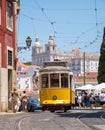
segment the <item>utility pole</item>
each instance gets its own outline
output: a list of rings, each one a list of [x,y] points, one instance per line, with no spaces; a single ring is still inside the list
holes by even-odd
[[[84,81],[84,86],[86,81],[85,82],[86,78],[85,71],[85,52],[83,52],[83,61],[84,73],[84,79],[83,77]]]

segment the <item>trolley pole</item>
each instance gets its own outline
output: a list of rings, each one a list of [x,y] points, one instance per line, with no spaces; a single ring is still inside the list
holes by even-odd
[[[86,84],[86,80],[85,69],[85,51],[83,54],[83,60],[84,66],[83,64],[84,68],[84,79],[83,77],[84,81],[84,86]]]

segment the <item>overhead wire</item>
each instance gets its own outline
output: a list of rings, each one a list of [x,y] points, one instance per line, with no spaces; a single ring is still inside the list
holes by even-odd
[[[98,15],[97,15],[99,8],[98,10],[97,5],[96,1],[97,2],[96,0],[95,1],[95,8],[93,9],[94,8],[86,9],[48,9],[41,7],[37,1],[35,0],[34,1],[35,3],[40,10],[43,14],[46,19],[47,20],[39,19],[23,14],[24,13],[19,13],[22,15],[28,18],[33,22],[33,20],[36,20],[40,22],[48,22],[50,24],[54,34],[55,39],[56,38],[62,38],[62,36],[58,37],[56,36],[58,35],[62,35],[60,34],[64,35],[68,35],[66,33],[62,32],[64,33],[56,31],[55,26],[53,25],[58,24],[83,24],[83,21],[82,23],[78,22],[77,23],[75,22],[76,23],[72,22],[64,22],[66,23],[55,21],[51,21],[46,12],[47,10],[50,11],[83,11],[87,10],[85,11],[90,11],[94,10],[95,12],[95,23],[87,23],[89,22],[85,23],[84,21],[84,24],[95,24],[95,27],[92,28],[97,28],[96,31],[97,29],[96,37],[92,40],[89,42],[90,43],[83,46],[86,47],[87,47],[95,43],[96,41],[99,37],[100,32],[99,32],[98,28],[99,24],[103,24],[102,23],[98,23]],[[71,43],[74,45],[74,43],[76,44],[80,43],[80,39],[86,34],[90,32],[92,29],[87,30],[83,31],[77,36],[76,37],[76,38],[74,42]],[[100,8],[101,11],[103,9],[101,8]],[[70,33],[68,34],[69,36],[70,34]]]
[[[95,10],[94,8],[95,12],[95,27],[97,32],[96,37],[92,40],[94,41],[89,41],[91,42],[87,45],[82,46],[84,47],[79,47],[79,49],[85,48],[95,43],[96,43],[96,42],[100,36],[99,35],[100,33],[98,29],[98,19],[97,14],[98,8],[97,10],[96,0],[95,1]],[[79,38],[75,41],[77,42],[80,37],[77,37]],[[85,34],[84,32],[83,35]],[[82,35],[81,34],[81,36],[82,36]]]
[[[50,19],[47,15],[44,8],[42,8],[36,0],[34,0],[34,1],[38,7],[42,12],[45,17],[48,21],[52,27],[54,35],[54,37],[57,32],[55,31],[54,24],[55,22],[50,20]]]
[[[98,31],[98,23],[97,14],[98,8],[97,10],[96,0],[95,1],[95,10],[94,8],[95,12],[96,23],[97,33]]]

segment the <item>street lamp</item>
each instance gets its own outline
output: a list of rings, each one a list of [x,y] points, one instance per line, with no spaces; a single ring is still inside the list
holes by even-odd
[[[19,52],[24,49],[25,50],[28,48],[29,49],[31,45],[32,40],[31,39],[29,36],[26,38],[26,46],[24,47],[25,46],[21,46],[17,47],[17,52]],[[17,55],[15,58],[14,65],[15,70],[16,70],[16,66],[18,61]]]
[[[32,41],[30,37],[28,36],[26,40],[26,44],[29,49],[31,45],[31,43]]]
[[[30,48],[31,44],[32,41],[30,37],[28,36],[26,39],[26,46],[25,47],[21,46],[23,47],[19,46],[21,47],[17,47],[17,52],[19,52],[24,49],[25,50],[28,48]]]

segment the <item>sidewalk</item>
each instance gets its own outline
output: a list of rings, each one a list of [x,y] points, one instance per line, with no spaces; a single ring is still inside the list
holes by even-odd
[[[18,114],[27,113],[25,112],[21,111],[23,112],[19,112],[13,113],[13,112],[9,110],[8,112],[0,112],[0,115],[9,115],[14,114]]]
[[[105,110],[105,108],[99,107],[93,107],[93,109],[88,108],[90,107],[86,108],[80,107],[82,108],[77,107],[70,110]],[[13,114],[17,114],[28,113],[26,112],[22,112],[24,111],[13,113],[12,110],[7,111],[9,112],[0,112],[0,115],[4,115],[8,114],[7,115]]]
[[[83,108],[85,107],[78,108],[80,107],[75,107],[70,110],[105,110],[105,108],[99,107],[93,107],[93,109],[92,109],[89,107]]]

